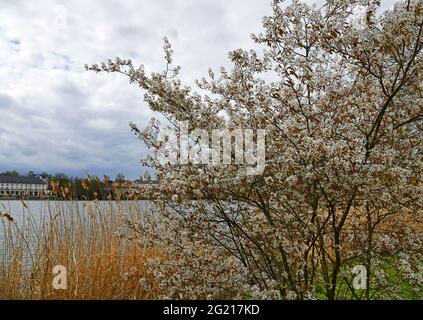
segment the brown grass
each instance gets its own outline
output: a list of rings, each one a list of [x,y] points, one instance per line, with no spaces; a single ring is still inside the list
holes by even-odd
[[[5,216],[4,209],[0,209],[3,215],[0,232],[6,239],[0,247],[0,299],[153,299],[158,295],[152,278],[146,272],[145,259],[159,255],[158,251],[153,249],[143,249],[135,244],[126,244],[114,234],[118,228],[122,212],[110,205],[105,213],[104,206],[95,205],[87,205],[83,214],[76,204],[62,202],[48,209],[41,221],[37,221],[26,205],[23,203],[24,224],[15,222],[12,216]],[[52,284],[54,278],[53,269],[55,265],[64,265],[67,270],[67,289],[55,290]],[[139,282],[139,278],[145,278],[149,288],[148,290]],[[139,208],[131,208],[131,214],[138,214]],[[28,254],[29,246],[32,253]]]

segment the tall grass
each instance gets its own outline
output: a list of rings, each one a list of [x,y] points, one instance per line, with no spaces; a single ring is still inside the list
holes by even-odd
[[[141,215],[142,207],[136,203],[127,205],[123,208],[120,204],[93,202],[56,202],[42,201],[40,212],[32,212],[31,206],[22,201],[22,210],[17,217],[10,213],[7,206],[0,207],[1,216],[0,231],[0,264],[0,299],[152,299],[156,296],[154,280],[146,274],[146,259],[158,255],[157,249],[144,249],[132,243],[126,243],[116,235],[123,212],[133,216]],[[55,276],[52,269],[57,265],[65,266],[67,271],[67,289],[54,290],[52,283]],[[139,282],[139,278],[145,278],[150,288],[148,292],[144,290],[145,286]]]

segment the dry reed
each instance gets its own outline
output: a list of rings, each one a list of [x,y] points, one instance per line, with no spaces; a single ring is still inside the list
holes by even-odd
[[[42,215],[33,213],[26,203],[22,202],[22,212],[18,219],[6,211],[7,207],[0,208],[0,240],[0,299],[153,299],[157,295],[153,279],[146,274],[146,258],[158,256],[157,249],[143,249],[135,244],[125,243],[115,235],[122,216],[121,204],[93,202],[56,202],[42,201]],[[67,271],[67,289],[54,290],[52,283],[55,276],[52,269],[57,265],[64,265]],[[137,205],[128,205],[125,209],[129,215],[139,215],[142,208]],[[148,284],[149,290],[145,291],[145,283],[139,283],[143,277]]]

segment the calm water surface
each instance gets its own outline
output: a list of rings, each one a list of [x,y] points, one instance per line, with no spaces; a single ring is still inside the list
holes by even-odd
[[[0,213],[7,213],[16,221],[17,225],[21,225],[26,220],[25,217],[31,216],[37,221],[54,216],[59,213],[68,215],[75,214],[86,215],[90,208],[104,213],[112,211],[132,212],[141,211],[148,209],[147,201],[121,201],[117,203],[113,201],[18,201],[20,200],[4,201],[0,200]]]
[[[0,212],[2,215],[7,214],[13,218],[13,224],[4,217],[0,219],[0,259],[5,251],[5,234],[12,230],[14,235],[15,239],[24,239],[28,243],[27,247],[32,247],[32,243],[35,243],[37,235],[41,234],[49,222],[57,216],[66,217],[66,221],[71,224],[82,219],[88,223],[90,214],[95,214],[99,218],[103,215],[110,215],[117,218],[118,213],[127,213],[133,218],[138,219],[142,218],[142,214],[148,211],[149,207],[147,201],[122,201],[118,203],[113,201],[16,201],[0,201]],[[110,217],[104,220],[109,221]]]

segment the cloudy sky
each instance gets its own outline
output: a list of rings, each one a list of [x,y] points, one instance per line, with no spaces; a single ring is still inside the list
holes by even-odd
[[[183,67],[182,79],[188,84],[205,75],[209,66],[215,68],[227,64],[227,51],[238,48],[252,48],[250,33],[261,31],[261,18],[271,13],[270,1],[262,0],[99,0],[95,1],[77,0],[56,1],[50,0],[0,0],[0,171],[16,169],[22,172],[32,171],[64,172],[70,175],[82,175],[86,172],[112,175],[122,171],[127,177],[135,178],[145,170],[139,166],[139,160],[146,151],[142,144],[129,132],[128,121],[134,121],[142,128],[153,115],[142,100],[143,92],[129,85],[126,79],[118,75],[97,74],[84,71],[84,64],[93,64],[113,57],[131,58],[138,63],[143,63],[148,70],[161,71],[163,66],[162,37],[168,35],[175,52],[175,62]]]

